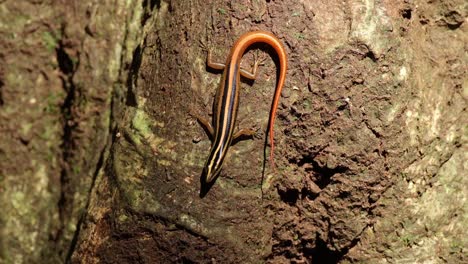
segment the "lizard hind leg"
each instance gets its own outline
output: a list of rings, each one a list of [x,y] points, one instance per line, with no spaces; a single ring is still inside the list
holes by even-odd
[[[231,145],[234,145],[243,140],[251,139],[255,136],[256,132],[255,130],[251,129],[241,129],[234,134],[233,137]]]
[[[201,116],[195,113],[191,112],[190,114],[196,118],[198,122],[202,127],[208,136],[211,141],[213,141],[214,137],[214,130],[211,124],[208,120]]]
[[[251,72],[241,68],[240,71],[241,76],[250,80],[254,80],[257,78],[258,74],[258,66],[263,65],[264,65],[264,61],[267,59],[265,57],[261,57],[258,53],[258,49],[254,56],[254,64],[252,69]]]

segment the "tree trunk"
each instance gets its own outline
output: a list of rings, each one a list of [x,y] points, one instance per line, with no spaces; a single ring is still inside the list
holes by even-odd
[[[467,24],[468,6],[465,0],[415,1],[325,1],[313,0],[253,1],[187,0],[146,1],[26,1],[0,0],[0,208],[0,263],[386,263],[462,263],[467,261],[466,202],[467,196],[467,155],[468,44]],[[238,128],[255,128],[256,135],[231,147],[220,176],[204,198],[200,198],[200,177],[212,143],[193,115],[211,119],[213,102],[222,75],[207,70],[205,45],[212,51],[212,60],[224,63],[231,47],[241,34],[254,30],[270,31],[284,43],[288,57],[288,69],[275,126],[274,168],[268,161],[267,124],[278,71],[277,54],[265,45],[254,45],[243,57],[242,68],[250,69],[255,57],[264,58],[256,81],[241,83]]]

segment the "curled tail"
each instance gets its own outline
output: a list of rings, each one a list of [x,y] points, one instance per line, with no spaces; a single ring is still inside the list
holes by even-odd
[[[270,164],[274,169],[274,126],[278,104],[283,86],[285,82],[287,66],[287,59],[286,52],[283,45],[279,39],[270,32],[262,31],[253,31],[244,34],[240,37],[231,50],[229,58],[233,58],[240,59],[249,46],[255,43],[266,43],[274,49],[279,59],[279,74],[277,78],[277,83],[270,111],[268,133],[271,147],[270,154]]]

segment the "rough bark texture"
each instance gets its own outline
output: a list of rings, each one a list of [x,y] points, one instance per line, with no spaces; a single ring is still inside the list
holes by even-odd
[[[262,263],[467,263],[467,172],[468,27],[467,23],[468,5],[465,0],[413,1],[368,0],[326,1],[321,0],[245,1],[196,0],[150,1],[26,1],[0,0],[0,244],[0,263]],[[242,83],[238,127],[257,128],[255,139],[236,144],[228,156],[221,176],[205,198],[199,198],[199,177],[211,143],[190,112],[208,117],[220,76],[206,70],[203,43],[212,49],[214,60],[223,62],[233,42],[243,33],[255,29],[271,31],[284,42],[289,56],[289,68],[275,129],[275,170],[265,160],[265,133],[276,77],[275,54],[260,44],[244,56],[243,67],[249,68],[255,52],[265,53],[266,60],[255,83]]]

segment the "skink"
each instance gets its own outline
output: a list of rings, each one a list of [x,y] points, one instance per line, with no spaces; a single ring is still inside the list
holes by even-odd
[[[270,151],[270,161],[273,166],[274,136],[274,126],[277,108],[283,86],[285,81],[287,66],[287,58],[285,50],[282,44],[273,34],[263,31],[252,31],[241,36],[233,46],[227,59],[225,64],[211,62],[211,54],[208,50],[207,63],[208,67],[218,70],[223,70],[222,78],[215,99],[213,113],[212,124],[202,117],[197,116],[199,122],[204,126],[212,141],[211,150],[203,170],[201,178],[202,192],[204,188],[210,188],[220,173],[225,157],[233,141],[242,136],[255,134],[252,130],[246,129],[242,129],[234,134],[234,131],[238,110],[240,82],[240,76],[253,80],[257,77],[258,60],[256,59],[252,72],[248,72],[240,67],[241,58],[248,47],[255,43],[265,43],[271,46],[276,52],[279,59],[279,74],[269,117],[268,134],[271,148]]]

